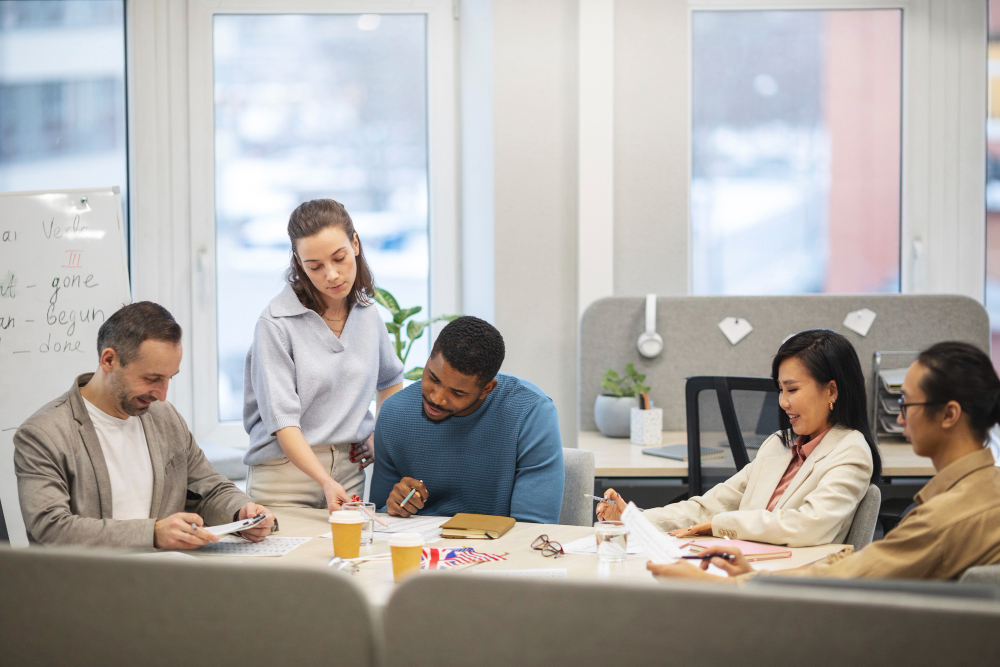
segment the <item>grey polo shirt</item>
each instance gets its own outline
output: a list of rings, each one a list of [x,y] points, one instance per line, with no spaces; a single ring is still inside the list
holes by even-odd
[[[256,326],[253,343],[245,362],[243,422],[251,441],[243,463],[254,465],[286,456],[274,436],[276,431],[289,426],[299,427],[310,446],[362,442],[373,432],[375,420],[369,409],[374,392],[402,383],[403,365],[394,352],[384,323],[374,305],[355,305],[351,311],[340,339],[335,336],[319,315],[302,305],[289,285],[262,312]]]

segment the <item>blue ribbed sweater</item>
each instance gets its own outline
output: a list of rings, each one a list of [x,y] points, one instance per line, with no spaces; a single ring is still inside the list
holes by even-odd
[[[501,373],[497,376],[498,384],[473,414],[434,422],[423,414],[419,381],[392,396],[382,405],[375,429],[375,461],[370,500],[382,509],[394,485],[406,476],[424,481],[430,497],[420,515],[450,516],[460,512],[510,516],[520,521],[558,524],[564,485],[564,468],[557,412],[552,400],[535,385],[511,375]]]

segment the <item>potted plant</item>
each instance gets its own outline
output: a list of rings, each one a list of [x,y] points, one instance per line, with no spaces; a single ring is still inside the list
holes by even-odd
[[[461,315],[442,315],[426,320],[407,320],[421,311],[423,307],[419,306],[404,309],[400,307],[394,296],[383,288],[376,288],[375,300],[389,311],[393,319],[385,323],[389,333],[394,336],[393,347],[398,357],[405,365],[414,342],[421,337],[430,324],[440,321],[452,321]],[[420,380],[422,375],[423,367],[418,365],[404,373],[404,379],[413,381]],[[404,340],[402,336],[404,331],[408,340]]]
[[[646,376],[637,372],[633,364],[627,363],[623,377],[612,369],[607,371],[602,380],[601,387],[605,391],[597,396],[594,411],[595,421],[602,434],[608,437],[629,437],[631,426],[631,409],[640,407],[639,395],[649,391],[649,387],[643,384]]]

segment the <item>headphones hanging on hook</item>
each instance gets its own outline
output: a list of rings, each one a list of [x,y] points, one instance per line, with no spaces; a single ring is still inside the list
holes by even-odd
[[[656,331],[656,300],[657,298],[655,294],[648,294],[646,297],[645,331],[639,337],[637,343],[638,350],[643,357],[650,358],[654,358],[663,352],[663,339]]]

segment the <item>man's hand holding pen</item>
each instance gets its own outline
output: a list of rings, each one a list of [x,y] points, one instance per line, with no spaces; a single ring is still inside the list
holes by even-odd
[[[395,516],[408,517],[423,509],[429,496],[426,486],[419,480],[409,477],[404,477],[401,481],[395,484],[387,499],[386,508],[388,513]]]

